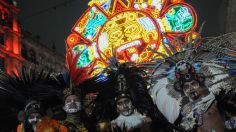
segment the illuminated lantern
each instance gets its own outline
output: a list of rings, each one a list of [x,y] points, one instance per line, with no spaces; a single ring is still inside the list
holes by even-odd
[[[120,62],[134,62],[136,63],[147,62],[157,57],[148,49],[152,49],[160,52],[164,52],[163,48],[169,45],[175,37],[186,38],[190,31],[195,31],[197,24],[197,16],[193,8],[182,0],[171,0],[169,3],[168,0],[90,0],[88,4],[89,8],[84,13],[78,20],[72,28],[72,32],[79,36],[84,43],[82,45],[73,40],[73,36],[68,40],[71,45],[75,46],[74,50],[82,51],[82,49],[86,49],[82,56],[84,56],[78,60],[78,66],[81,67],[91,66],[95,69],[106,66],[108,62],[108,58],[115,52]]]

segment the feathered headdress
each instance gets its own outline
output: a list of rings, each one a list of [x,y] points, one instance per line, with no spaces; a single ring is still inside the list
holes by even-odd
[[[117,58],[116,58],[115,54],[113,54],[113,58],[109,58],[108,66],[104,69],[105,70],[101,73],[106,75],[105,80],[100,80],[99,85],[100,83],[100,89],[98,89],[98,94],[95,103],[96,108],[94,113],[96,113],[94,115],[101,119],[111,120],[115,118],[116,115],[117,117],[116,108],[116,102],[119,98],[126,97],[130,98],[135,108],[141,113],[146,115],[150,115],[153,113],[154,105],[151,98],[148,93],[147,87],[147,83],[145,79],[146,74],[144,70],[140,67],[133,63],[125,63],[121,64],[119,63]]]
[[[219,95],[223,90],[226,94],[230,91],[235,91],[236,82],[235,73],[236,64],[235,61],[235,45],[233,37],[236,33],[232,33],[220,37],[203,39],[201,45],[196,45],[200,37],[194,40],[192,39],[188,42],[184,44],[178,43],[174,44],[163,44],[164,49],[168,55],[154,51],[159,55],[161,59],[157,60],[157,62],[152,78],[154,86],[151,90],[151,93],[157,106],[169,121],[173,123],[179,115],[180,108],[180,104],[183,103],[181,92],[183,83],[193,80],[197,80],[201,84],[208,90],[214,94]],[[161,102],[160,100],[166,100]]]
[[[180,87],[184,82],[193,80],[194,79],[204,83],[208,89],[212,92],[216,94],[220,92],[223,89],[228,91],[235,87],[232,84],[232,79],[236,79],[234,75],[236,66],[235,57],[236,51],[230,49],[236,46],[230,46],[230,48],[224,45],[219,45],[210,43],[214,40],[208,40],[207,42],[203,42],[201,46],[199,47],[194,46],[192,42],[185,44],[181,47],[176,47],[170,46],[165,48],[165,49],[169,56],[165,57],[161,60],[158,60],[158,66],[154,72],[153,77],[157,80],[163,78],[167,78],[171,82],[177,82],[179,83],[174,85],[176,90],[181,90]],[[217,38],[212,38],[215,39]]]
[[[79,87],[85,80],[89,78],[89,74],[90,75],[92,71],[90,67],[78,67],[77,65],[79,58],[80,60],[81,54],[84,52],[78,53],[80,52],[74,52],[72,48],[68,47],[67,49],[66,56],[66,67],[69,74],[69,88],[66,88],[64,92],[65,96],[65,97],[72,94],[77,91],[78,94],[80,90]]]
[[[17,127],[16,126],[20,123],[17,120],[17,116],[18,114],[18,119],[24,122],[30,112],[34,112],[36,111],[44,115],[46,111],[46,109],[52,107],[56,105],[61,104],[59,96],[61,96],[60,88],[56,81],[51,78],[51,74],[43,71],[39,72],[31,69],[28,70],[22,69],[18,71],[18,75],[15,74],[11,76],[4,72],[0,73],[0,114],[1,118],[4,122],[1,123],[0,131],[7,131]],[[23,111],[20,113],[18,112]]]

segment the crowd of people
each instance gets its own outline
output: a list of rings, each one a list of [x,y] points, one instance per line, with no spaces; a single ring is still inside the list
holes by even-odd
[[[185,131],[212,132],[235,131],[236,125],[236,98],[235,94],[236,82],[235,43],[227,38],[236,34],[229,34],[222,37],[214,38],[198,45],[193,41],[184,44],[174,45],[167,45],[163,44],[166,53],[155,52],[159,56],[155,61],[140,64],[136,64],[128,62],[120,64],[116,55],[109,59],[108,66],[100,73],[93,77],[87,76],[91,72],[89,67],[85,68],[76,67],[79,55],[75,54],[68,48],[66,59],[67,73],[51,73],[37,70],[32,68],[26,69],[19,69],[18,73],[11,75],[1,71],[0,78],[0,115],[2,122],[0,125],[0,131],[5,132],[11,131],[24,132],[107,132],[133,131],[150,132]],[[225,41],[217,44],[215,43],[225,39]]]

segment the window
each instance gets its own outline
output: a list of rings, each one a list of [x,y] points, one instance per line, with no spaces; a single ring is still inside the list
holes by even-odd
[[[36,64],[36,52],[32,49],[30,49],[29,52],[29,58],[28,56],[29,59],[28,60],[33,63]]]
[[[28,51],[27,47],[23,44],[22,43],[22,48],[21,53],[22,57],[26,59],[27,61],[28,59]]]
[[[3,10],[1,8],[0,10],[0,25],[3,26],[3,22],[4,20],[3,19],[3,15],[2,17],[3,13],[2,14]]]
[[[4,33],[0,33],[0,45],[4,45]]]
[[[3,71],[5,67],[4,59],[0,57],[0,71]]]

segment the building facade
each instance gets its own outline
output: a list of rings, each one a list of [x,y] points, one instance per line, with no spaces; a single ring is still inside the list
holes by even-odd
[[[25,59],[21,57],[21,46],[20,42],[21,34],[20,27],[17,18],[19,11],[19,9],[15,6],[13,1],[7,0],[0,0],[0,64],[1,62],[0,66],[1,70],[6,70],[9,74],[10,72],[18,70],[15,68],[20,67],[21,67],[21,62]]]
[[[0,0],[0,69],[5,71],[9,73],[16,72],[19,68],[23,67],[27,68],[29,67],[34,68],[38,70],[43,69],[49,71],[55,72],[59,72],[64,71],[64,56],[58,53],[54,50],[47,47],[40,43],[40,41],[34,37],[32,37],[29,33],[25,31],[21,31],[20,25],[17,17],[20,12],[16,5],[16,2],[13,0]]]
[[[22,31],[21,43],[22,47],[21,53],[22,57],[27,61],[23,61],[23,63],[22,63],[24,67],[34,67],[40,70],[41,69],[54,72],[62,72],[65,70],[64,65],[65,67],[65,63],[64,59],[65,59],[64,55],[63,55],[59,53],[54,49],[49,48],[41,43],[38,37],[33,37],[32,34],[26,31]]]

